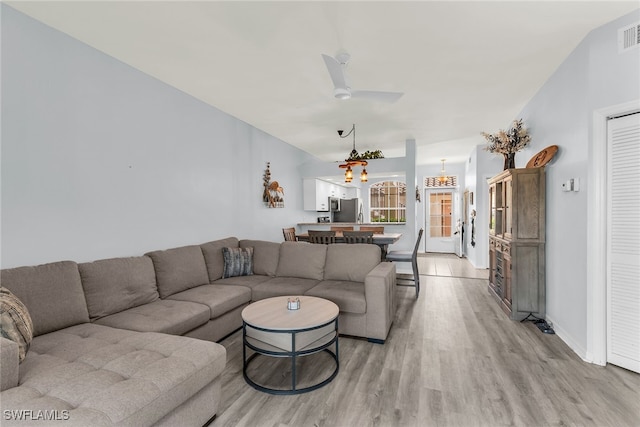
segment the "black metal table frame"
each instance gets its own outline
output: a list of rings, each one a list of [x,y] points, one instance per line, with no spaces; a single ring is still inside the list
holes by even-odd
[[[257,390],[271,394],[282,395],[289,395],[305,393],[315,390],[322,387],[330,382],[335,378],[339,371],[338,328],[338,316],[336,318],[320,325],[309,328],[289,330],[277,330],[258,327],[243,321],[243,375],[246,382]],[[254,382],[247,374],[247,369],[251,361],[261,354],[263,355],[277,357],[290,357],[292,364],[292,384],[291,389],[276,389],[265,387]],[[330,354],[336,364],[335,370],[328,378],[314,385],[300,389],[296,389],[296,358],[299,356],[306,356],[320,351],[324,351]],[[263,349],[251,344],[247,340],[246,330],[247,326],[253,329],[276,334],[280,333],[287,334],[291,334],[291,347],[292,351],[275,351]],[[331,324],[333,322],[335,326],[335,336],[329,341],[319,346],[299,351],[295,351],[295,338],[297,334],[322,328]],[[255,352],[247,359],[247,347]],[[335,353],[328,348],[335,343]]]

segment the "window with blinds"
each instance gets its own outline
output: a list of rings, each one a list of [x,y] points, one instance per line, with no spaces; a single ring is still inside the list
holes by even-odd
[[[406,221],[406,200],[407,192],[405,182],[389,181],[376,183],[371,185],[369,193],[370,213],[370,222],[389,223],[397,223]]]

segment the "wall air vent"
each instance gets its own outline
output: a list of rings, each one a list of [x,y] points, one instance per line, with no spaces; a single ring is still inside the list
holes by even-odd
[[[618,49],[619,53],[625,52],[631,49],[638,48],[640,45],[640,22],[637,22],[631,25],[618,29]]]

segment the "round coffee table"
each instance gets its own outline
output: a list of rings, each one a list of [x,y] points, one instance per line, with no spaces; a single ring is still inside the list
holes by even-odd
[[[338,344],[338,306],[332,302],[321,298],[306,296],[284,296],[260,300],[250,304],[242,311],[243,327],[243,375],[247,383],[256,389],[267,393],[285,395],[305,393],[319,388],[331,382],[337,374],[339,369]],[[287,357],[291,359],[291,389],[276,389],[257,384],[247,374],[248,365],[259,355],[278,357]],[[322,351],[327,352],[335,360],[335,369],[327,379],[307,387],[297,389],[296,378],[296,357],[314,354]],[[300,301],[300,308],[296,310],[288,310],[288,300],[295,301],[297,297]],[[255,352],[247,359],[247,348]],[[335,353],[328,348],[335,344]]]

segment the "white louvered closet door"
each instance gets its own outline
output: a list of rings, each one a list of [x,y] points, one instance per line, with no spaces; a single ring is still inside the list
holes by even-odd
[[[607,362],[614,364],[636,372],[640,372],[640,112],[632,115],[614,119],[608,121],[608,189],[607,193],[608,223],[607,252]]]

